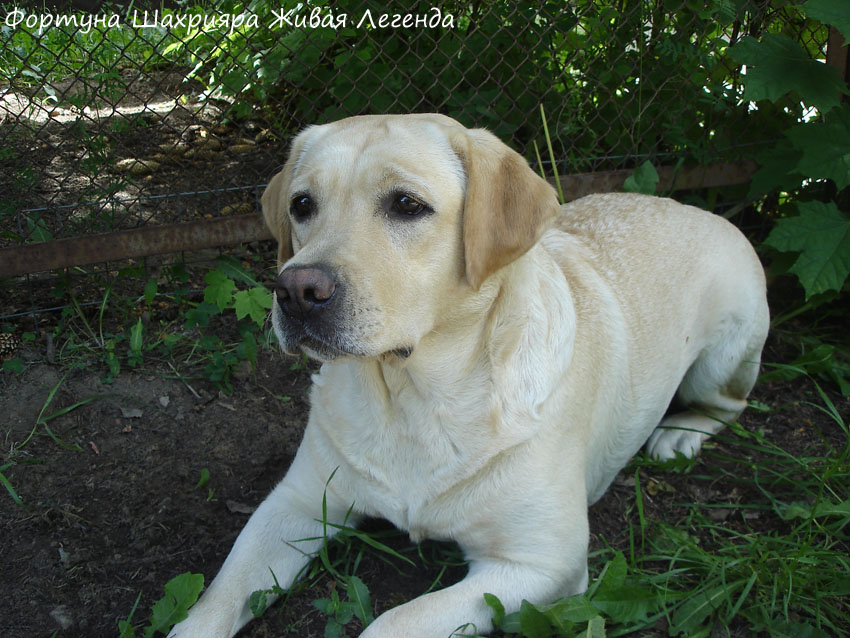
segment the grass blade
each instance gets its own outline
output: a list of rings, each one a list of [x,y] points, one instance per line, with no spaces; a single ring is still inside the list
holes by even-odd
[[[20,506],[24,505],[22,500],[3,473],[3,471],[15,465],[14,461],[13,463],[8,463],[0,467],[0,483],[4,486],[11,496],[16,504]]]

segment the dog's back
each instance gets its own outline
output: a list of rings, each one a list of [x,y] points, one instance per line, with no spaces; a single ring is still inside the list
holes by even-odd
[[[585,197],[564,206],[554,228],[542,240],[561,265],[574,297],[578,328],[574,366],[582,360],[582,349],[587,347],[586,373],[603,374],[615,388],[600,386],[600,400],[613,401],[607,391],[618,393],[616,404],[634,407],[611,421],[611,431],[594,431],[589,456],[607,460],[590,468],[588,489],[591,502],[600,496],[613,477],[612,469],[622,467],[647,439],[650,453],[660,458],[671,458],[677,451],[692,456],[705,438],[744,410],[746,397],[755,381],[769,321],[763,269],[750,243],[734,225],[714,214],[670,200],[631,194],[608,194]],[[656,429],[675,394],[683,407],[700,409],[700,416],[690,411]],[[608,361],[609,370],[598,371],[606,352],[624,348],[628,355]],[[627,343],[606,343],[603,334],[615,341],[628,334]]]

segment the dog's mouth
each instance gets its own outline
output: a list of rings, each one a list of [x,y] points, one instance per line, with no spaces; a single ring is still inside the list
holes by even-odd
[[[341,348],[321,340],[310,337],[306,337],[295,346],[309,357],[320,362],[328,362],[350,357],[355,358],[377,358],[383,360],[390,358],[405,360],[413,354],[413,346],[401,346],[376,355],[358,351]]]
[[[415,346],[406,344],[384,349],[368,349],[351,334],[342,329],[335,323],[326,323],[309,321],[297,315],[285,314],[276,302],[272,311],[272,325],[283,350],[291,355],[300,352],[319,362],[338,361],[347,358],[378,358],[383,360],[389,357],[399,360],[407,360],[412,354]]]
[[[306,336],[294,346],[313,359],[322,362],[327,362],[339,360],[348,357],[352,357],[363,356],[328,343],[322,340],[310,336]]]
[[[347,357],[354,357],[366,355],[343,343],[341,339],[332,335],[328,336],[315,331],[306,326],[297,326],[285,321],[275,321],[275,331],[284,350],[290,353],[302,352],[312,359],[322,362],[338,360]]]

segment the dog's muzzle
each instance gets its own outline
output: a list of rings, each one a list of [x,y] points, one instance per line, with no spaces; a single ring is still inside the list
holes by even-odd
[[[277,309],[273,314],[274,327],[285,350],[293,353],[300,348],[309,354],[324,360],[333,359],[345,354],[351,354],[351,349],[345,338],[344,313],[344,287],[337,275],[324,265],[305,265],[288,267],[278,275],[273,287]]]

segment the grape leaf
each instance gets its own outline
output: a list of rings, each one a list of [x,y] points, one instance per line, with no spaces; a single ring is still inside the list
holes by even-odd
[[[796,125],[785,133],[795,147],[804,153],[797,166],[796,171],[812,178],[826,178],[834,180],[839,190],[850,185],[850,105],[845,105],[833,111],[821,121]]]
[[[798,278],[805,289],[807,299],[816,294],[832,290],[839,291],[850,272],[850,219],[841,213],[833,202],[826,203],[814,201],[797,204],[799,216],[780,219],[765,241],[766,244],[781,251],[800,252],[799,256],[790,269]]]
[[[273,302],[271,293],[265,288],[261,286],[257,286],[246,291],[240,291],[235,294],[234,301],[235,299],[234,308],[239,319],[249,316],[261,328],[266,318],[268,309],[272,307]]]
[[[841,79],[837,70],[811,58],[801,46],[789,38],[776,34],[766,34],[760,41],[748,35],[728,50],[734,59],[747,67],[744,83],[745,87],[744,98],[753,101],[766,100],[777,101],[791,91],[797,93],[808,106],[814,106],[824,113],[839,105],[841,93],[848,93],[848,89]]]
[[[641,193],[651,195],[655,194],[656,189],[659,178],[658,173],[649,160],[647,160],[636,169],[625,181],[623,185],[623,191],[628,192]]]
[[[212,304],[223,310],[231,306],[233,302],[233,294],[236,288],[235,282],[218,269],[208,272],[203,279],[209,284],[205,287],[204,294],[204,298],[205,302]]]
[[[803,154],[793,146],[789,139],[780,139],[776,145],[758,154],[756,160],[760,166],[759,170],[752,176],[748,197],[755,199],[778,188],[787,192],[791,192],[799,188],[805,178],[796,168],[802,158]]]
[[[846,0],[808,0],[802,7],[807,16],[827,25],[834,27],[843,35],[845,39],[844,46],[850,43],[850,12],[847,7]]]

